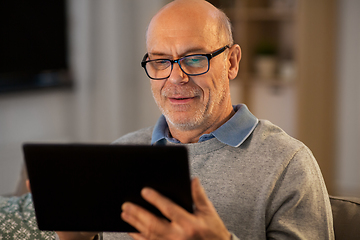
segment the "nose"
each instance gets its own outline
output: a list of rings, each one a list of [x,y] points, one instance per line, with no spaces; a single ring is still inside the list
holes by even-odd
[[[189,79],[188,75],[184,73],[180,67],[180,66],[178,62],[176,62],[173,64],[173,68],[171,73],[168,79],[168,80],[174,84],[183,84],[188,82],[189,80]]]

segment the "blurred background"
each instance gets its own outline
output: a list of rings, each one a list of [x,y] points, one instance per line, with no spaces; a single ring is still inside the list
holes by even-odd
[[[0,195],[11,195],[16,193],[23,164],[22,146],[23,142],[66,142],[110,143],[124,134],[155,123],[160,113],[152,98],[147,77],[139,64],[145,52],[145,32],[150,18],[170,0],[55,0],[48,4],[46,0],[33,2],[22,0],[0,1]],[[238,78],[231,82],[233,104],[245,103],[258,118],[268,119],[310,147],[319,163],[329,191],[333,195],[360,196],[360,5],[359,0],[213,0],[209,1],[224,10],[232,20],[235,42],[240,44],[243,54]]]

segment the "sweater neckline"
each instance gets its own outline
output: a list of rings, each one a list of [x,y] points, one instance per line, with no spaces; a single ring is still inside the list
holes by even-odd
[[[181,143],[172,143],[168,141],[167,141],[166,145],[173,145],[180,146],[178,145],[184,146],[187,148],[189,156],[194,156],[198,155],[205,154],[216,151],[228,145],[225,144],[221,142],[216,138],[213,138],[206,141],[194,143],[189,143],[185,144]]]

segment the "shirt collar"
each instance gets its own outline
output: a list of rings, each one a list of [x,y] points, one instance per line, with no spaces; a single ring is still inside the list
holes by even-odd
[[[164,115],[161,115],[154,127],[154,131],[153,129],[151,144],[157,144],[161,142],[163,140],[167,138],[169,138],[169,132],[167,123],[165,118]]]
[[[200,137],[199,142],[208,140],[214,137],[225,144],[235,147],[237,147],[241,145],[253,131],[258,123],[258,119],[248,110],[247,106],[243,104],[233,106],[236,114],[225,123],[213,132],[209,134],[205,134]],[[152,139],[151,144],[161,144],[165,140],[172,142],[181,143],[175,139],[170,137],[167,123],[165,117],[162,115],[158,120],[154,128],[152,135]]]

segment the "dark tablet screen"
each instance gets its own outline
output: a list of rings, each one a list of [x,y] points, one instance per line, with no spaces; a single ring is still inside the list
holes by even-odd
[[[163,216],[158,210],[144,200],[140,195],[141,189],[146,186],[153,188],[174,201],[188,211],[192,213],[192,205],[189,168],[186,148],[178,146],[143,146],[87,144],[23,144],[23,150],[32,192],[37,221],[40,230],[63,231],[105,231],[132,232],[136,230],[128,224],[121,220],[121,206],[126,200],[140,205],[159,216]]]

